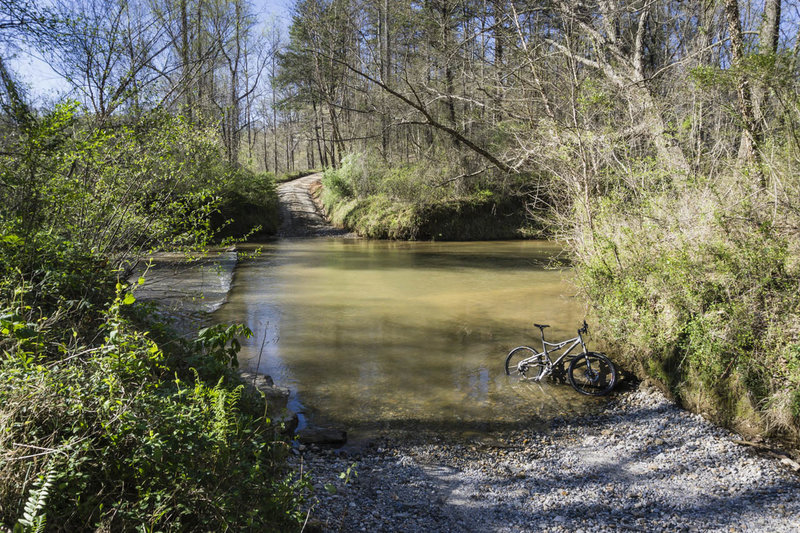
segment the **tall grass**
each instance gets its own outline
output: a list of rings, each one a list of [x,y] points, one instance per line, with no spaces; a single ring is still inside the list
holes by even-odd
[[[800,433],[800,218],[800,181],[793,172],[774,177],[771,190],[763,190],[747,176],[732,172],[716,180],[662,182],[646,181],[635,189],[617,186],[613,193],[591,200],[586,206],[576,201],[575,208],[586,211],[575,216],[571,242],[578,259],[577,268],[583,289],[599,315],[603,336],[612,340],[627,364],[661,383],[689,407],[747,433],[769,433],[797,437]]]

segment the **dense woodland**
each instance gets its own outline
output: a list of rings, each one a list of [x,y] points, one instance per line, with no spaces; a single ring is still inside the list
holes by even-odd
[[[311,168],[326,169],[320,198],[333,221],[370,237],[417,239],[543,237],[563,239],[582,291],[616,360],[643,378],[653,379],[688,407],[746,433],[797,439],[800,427],[800,6],[795,0],[704,1],[297,0],[288,31],[243,0],[59,0],[51,2],[0,0],[0,449],[0,528],[38,529],[294,529],[302,521],[307,482],[284,467],[285,443],[259,403],[240,388],[233,367],[240,327],[214,328],[182,341],[129,293],[125,274],[144,253],[161,249],[201,251],[208,246],[274,233],[277,223],[275,182]],[[12,57],[33,51],[62,76],[68,89],[62,97],[44,99],[20,82]]]

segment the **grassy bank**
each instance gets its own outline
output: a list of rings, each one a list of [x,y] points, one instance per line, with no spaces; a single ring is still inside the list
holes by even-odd
[[[541,229],[527,217],[526,208],[528,196],[524,191],[510,192],[494,185],[490,186],[477,182],[467,186],[451,184],[437,184],[430,174],[433,170],[418,166],[389,169],[361,154],[346,156],[340,168],[325,170],[320,199],[332,223],[366,237],[407,240],[479,240],[525,238],[534,235]]]
[[[602,338],[614,339],[615,353],[640,374],[662,384],[688,408],[707,414],[723,424],[749,434],[764,434],[797,439],[800,432],[800,247],[798,208],[800,185],[795,174],[782,174],[779,194],[761,189],[751,178],[733,173],[717,179],[667,183],[650,181],[651,187],[635,191],[622,187],[575,210],[572,219],[579,222],[572,238],[581,284],[599,316]]]

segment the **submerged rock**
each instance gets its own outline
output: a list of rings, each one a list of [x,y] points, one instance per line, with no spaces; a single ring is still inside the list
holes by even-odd
[[[337,446],[344,445],[347,441],[347,433],[343,430],[332,428],[306,428],[297,432],[297,438],[300,443],[307,445],[314,444],[318,445]]]
[[[272,415],[283,414],[287,408],[290,391],[288,388],[276,386],[270,376],[258,373],[242,371],[240,375],[246,386],[254,388],[258,392],[263,393],[267,402],[267,414]]]

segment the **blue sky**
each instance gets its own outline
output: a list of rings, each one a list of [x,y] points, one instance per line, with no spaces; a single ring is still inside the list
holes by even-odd
[[[31,94],[35,99],[51,99],[66,91],[68,87],[65,81],[44,62],[35,55],[21,52],[10,62],[19,79],[30,88]],[[291,21],[289,15],[291,6],[294,4],[294,0],[251,0],[254,9],[263,22],[274,16],[285,29]]]

